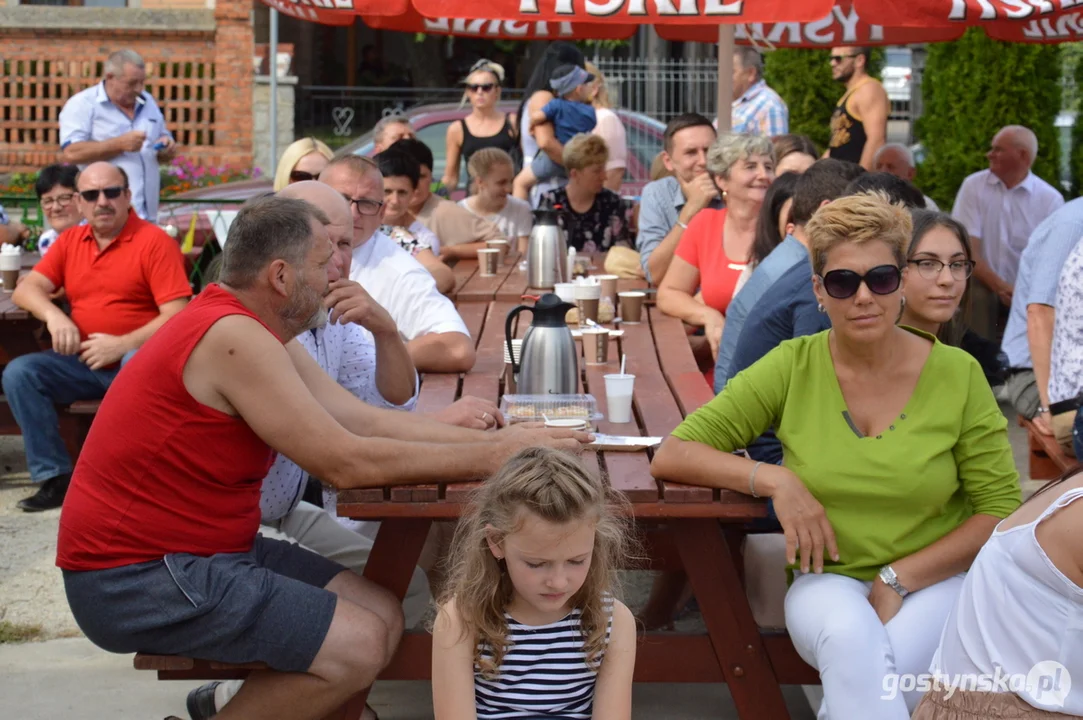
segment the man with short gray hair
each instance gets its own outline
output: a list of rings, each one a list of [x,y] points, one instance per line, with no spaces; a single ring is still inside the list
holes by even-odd
[[[878,149],[873,158],[873,171],[887,173],[913,184],[916,173],[916,165],[914,156],[911,150],[901,143],[892,142],[884,145]],[[924,196],[926,210],[940,211],[937,205],[929,196]]]
[[[403,115],[391,115],[382,118],[374,127],[374,154],[380,153],[403,138],[415,139],[416,135],[408,118]]]
[[[787,134],[789,118],[787,106],[778,93],[769,87],[763,77],[763,58],[759,51],[752,47],[739,47],[734,51],[733,68],[733,94],[731,128],[733,132],[773,137]]]
[[[998,340],[1000,331],[1005,327],[1008,309],[1011,305],[1021,256],[1037,226],[1065,204],[1063,196],[1057,189],[1031,172],[1038,150],[1038,141],[1032,130],[1021,126],[1006,126],[995,135],[987,157],[990,167],[966,177],[955,198],[952,215],[964,225],[971,237],[976,264],[973,276],[979,281],[971,284],[972,300],[971,328],[988,340]]]
[[[128,175],[132,197],[132,207],[141,218],[157,223],[158,201],[160,186],[159,162],[170,162],[177,151],[174,138],[166,127],[165,119],[153,96],[145,90],[146,74],[144,58],[132,50],[120,50],[111,54],[103,65],[104,76],[101,82],[70,97],[59,115],[59,135],[63,161],[79,165],[81,170],[94,161],[107,161],[121,168]]]

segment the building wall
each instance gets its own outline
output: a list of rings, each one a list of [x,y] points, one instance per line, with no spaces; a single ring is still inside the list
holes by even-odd
[[[160,10],[142,8],[0,7],[0,172],[31,171],[58,159],[58,115],[65,101],[73,94],[100,81],[104,59],[115,49],[132,48],[147,60],[148,88],[161,106],[169,128],[176,135],[183,155],[200,163],[249,167],[252,162],[252,55],[251,0],[218,0],[214,9]]]

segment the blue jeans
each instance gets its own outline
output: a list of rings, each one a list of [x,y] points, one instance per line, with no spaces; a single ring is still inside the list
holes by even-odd
[[[1073,430],[1073,444],[1076,458],[1083,462],[1083,409],[1077,412]]]
[[[72,473],[72,461],[59,432],[59,420],[55,406],[102,398],[119,371],[119,367],[94,371],[80,361],[78,355],[67,356],[49,350],[17,357],[4,368],[2,378],[3,390],[14,417],[22,432],[31,480],[41,482],[57,476]],[[128,353],[122,362],[126,361],[133,353]]]

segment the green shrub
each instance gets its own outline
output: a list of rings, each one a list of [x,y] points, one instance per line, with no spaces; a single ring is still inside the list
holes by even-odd
[[[825,149],[830,138],[830,118],[838,101],[845,92],[844,86],[832,78],[828,50],[796,49],[782,49],[767,53],[765,57],[765,78],[770,86],[781,95],[789,110],[791,133],[808,135],[821,150]],[[879,77],[884,62],[884,53],[880,48],[873,51],[869,69],[872,76]]]
[[[1005,125],[1025,125],[1037,134],[1040,150],[1033,168],[1035,174],[1058,187],[1060,147],[1054,121],[1061,108],[1061,51],[1058,46],[1008,43],[991,40],[979,29],[971,29],[959,41],[929,45],[923,81],[924,114],[917,123],[915,135],[925,147],[925,157],[916,179],[917,185],[943,208],[951,208],[957,191],[966,176],[987,167],[985,155],[996,132]]]

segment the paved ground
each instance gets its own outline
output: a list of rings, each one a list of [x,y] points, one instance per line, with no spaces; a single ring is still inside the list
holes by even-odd
[[[53,566],[59,511],[33,515],[20,512],[14,504],[33,491],[25,471],[21,437],[0,437],[0,602],[0,622],[40,627],[43,642],[0,645],[0,694],[3,710],[0,716],[30,720],[68,718],[127,720],[157,720],[171,714],[185,717],[184,696],[196,684],[156,682],[153,673],[132,671],[130,656],[114,656],[98,650],[80,636],[64,598],[59,571]],[[672,685],[642,685],[635,688],[635,718],[656,720],[713,717],[726,719],[737,718],[727,691],[723,686]],[[431,699],[428,684],[415,682],[379,682],[371,698],[382,720],[418,720],[431,717]],[[1026,437],[1013,422],[1008,429],[1026,490],[1035,489],[1026,474]],[[814,716],[799,686],[784,688],[793,720],[811,720]],[[636,574],[627,585],[627,601],[635,608],[644,598],[650,582],[644,574]],[[678,623],[679,631],[702,628],[699,615],[689,614]],[[810,689],[815,702],[819,689]]]

